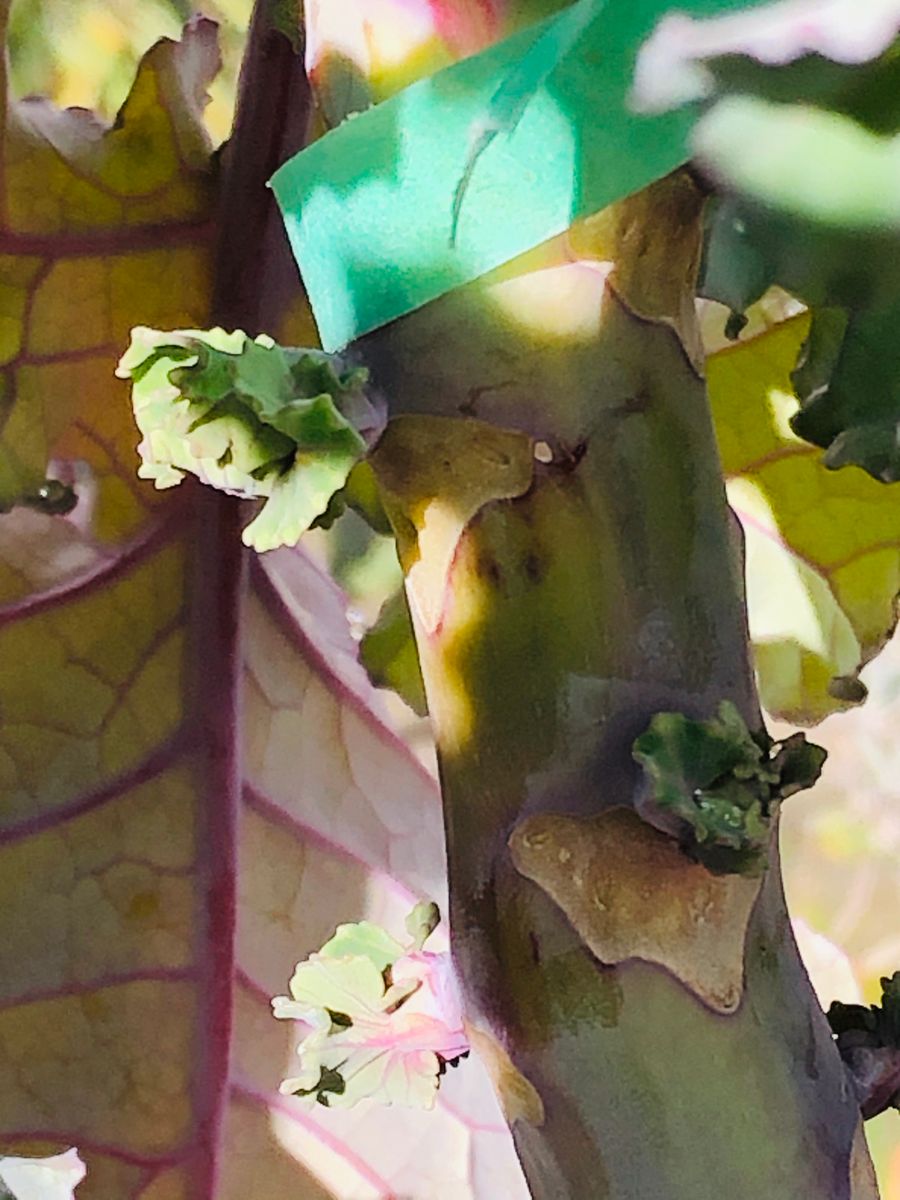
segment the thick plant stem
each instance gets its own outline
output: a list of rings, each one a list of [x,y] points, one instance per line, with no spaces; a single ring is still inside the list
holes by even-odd
[[[709,716],[722,698],[734,701],[751,727],[760,723],[748,657],[737,534],[726,505],[690,315],[701,203],[689,179],[676,176],[617,206],[516,266],[450,297],[363,343],[360,349],[399,408],[373,460],[397,535],[440,759],[450,868],[452,933],[477,1047],[492,1068],[536,1200],[769,1200],[773,1197],[869,1200],[876,1195],[852,1092],[796,952],[786,913],[775,849],[763,880],[712,876],[633,811],[640,783],[631,743],[658,710]]]

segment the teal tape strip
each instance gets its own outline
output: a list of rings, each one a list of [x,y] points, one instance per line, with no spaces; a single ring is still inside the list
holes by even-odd
[[[332,351],[504,263],[566,229],[572,221],[642,187],[677,167],[687,156],[687,139],[698,112],[693,107],[653,116],[636,115],[627,105],[637,49],[669,4],[654,0],[581,0],[562,13],[415,84],[373,108],[352,117],[286,163],[271,181],[319,328],[323,348]],[[677,8],[699,17],[747,8],[746,0],[690,0]]]

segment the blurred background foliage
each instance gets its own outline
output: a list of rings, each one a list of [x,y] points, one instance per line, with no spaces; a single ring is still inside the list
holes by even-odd
[[[12,85],[18,96],[45,95],[62,106],[88,107],[111,120],[129,91],[138,58],[161,36],[177,38],[184,23],[197,11],[217,21],[224,66],[210,89],[210,102],[206,115],[207,125],[216,144],[226,138],[231,123],[237,74],[253,0],[205,0],[197,5],[188,0],[13,0],[8,39]]]
[[[816,790],[794,797],[785,808],[782,831],[785,886],[803,951],[824,1005],[834,998],[851,999],[855,987],[868,1003],[880,997],[879,977],[900,967],[900,645],[897,639],[863,673],[870,697],[860,709],[831,717],[816,729],[814,739],[827,747],[831,756]],[[188,0],[13,0],[9,38],[12,86],[17,95],[44,94],[62,106],[87,106],[111,121],[127,93],[138,58],[160,36],[176,37],[195,9]],[[373,536],[354,513],[347,513],[329,532],[315,531],[307,541],[313,552],[327,560],[349,593],[353,618],[360,632],[375,619],[380,605],[400,580],[391,540]],[[206,121],[215,144],[226,139],[231,122],[237,78],[252,0],[202,0],[201,11],[219,23],[223,68],[210,90]],[[876,1163],[884,1200],[900,1200],[900,1119],[889,1111],[866,1126]],[[427,726],[404,709],[403,717],[411,741],[427,757]]]

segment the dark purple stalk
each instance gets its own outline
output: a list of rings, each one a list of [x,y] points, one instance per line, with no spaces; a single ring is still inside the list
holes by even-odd
[[[199,957],[207,976],[198,994],[205,998],[210,1021],[205,1060],[195,1078],[199,1141],[202,1148],[197,1195],[210,1198],[217,1194],[222,1124],[229,1092],[229,1050],[232,1034],[236,908],[236,837],[242,778],[239,747],[241,670],[240,611],[246,580],[246,555],[239,540],[243,518],[237,500],[196,486],[192,499],[194,559],[191,586],[189,672],[187,691],[190,731],[197,757],[198,784],[208,796],[200,833],[200,867],[205,876],[206,928],[197,932],[211,951]],[[267,181],[284,159],[301,147],[307,135],[312,104],[301,55],[286,34],[272,26],[273,0],[256,0],[241,72],[233,134],[223,151],[210,324],[257,333],[274,326],[297,287],[296,274]]]

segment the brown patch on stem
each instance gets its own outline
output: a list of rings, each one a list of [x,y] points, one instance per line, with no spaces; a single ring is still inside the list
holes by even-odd
[[[743,992],[745,934],[762,881],[735,875],[717,876],[686,857],[673,839],[645,823],[631,809],[613,808],[591,819],[545,814],[525,818],[513,831],[508,841],[515,869],[546,891],[565,914],[594,956],[609,965],[640,958],[666,968],[708,1005],[725,1014],[736,1010]]]
[[[473,1048],[489,1073],[506,1120],[510,1128],[520,1119],[535,1127],[541,1126],[545,1118],[543,1102],[536,1088],[515,1066],[506,1050],[493,1034],[485,1030],[466,1025],[466,1033]]]
[[[448,575],[461,535],[474,516],[490,501],[515,498],[525,493],[531,485],[534,469],[533,441],[527,435],[471,419],[413,415],[394,417],[370,459],[380,486],[382,501],[397,535],[398,551],[406,576],[409,604],[423,631],[433,633],[441,622]],[[498,586],[497,564],[485,560],[486,583]]]

